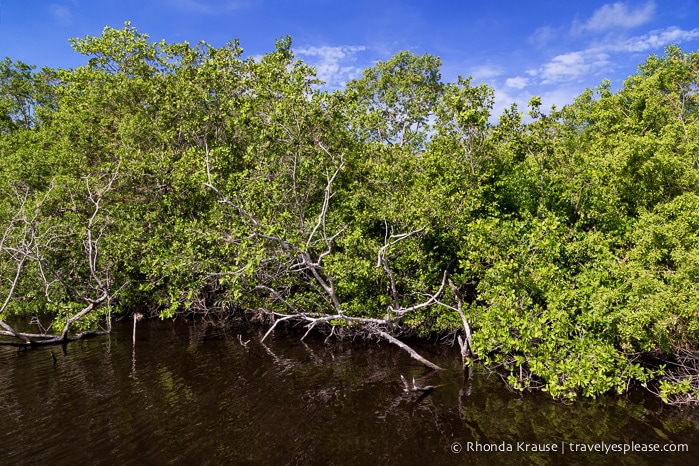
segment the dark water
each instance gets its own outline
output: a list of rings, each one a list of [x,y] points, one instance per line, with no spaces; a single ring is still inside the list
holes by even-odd
[[[544,393],[519,395],[506,390],[499,377],[476,372],[470,380],[463,378],[456,349],[424,345],[420,350],[447,370],[429,374],[400,350],[389,345],[361,341],[324,344],[322,339],[301,343],[297,334],[280,332],[261,346],[259,331],[236,328],[223,329],[189,322],[140,322],[135,354],[131,344],[131,325],[118,325],[111,336],[74,343],[67,346],[24,351],[0,347],[0,464],[141,464],[365,464],[428,465],[437,464],[693,464],[699,449],[699,415],[696,411],[665,408],[656,399],[639,395],[634,399],[614,397],[564,404],[552,401]],[[626,453],[612,451],[587,453],[570,451],[570,444],[604,444],[631,444],[687,445],[688,452]],[[399,374],[439,387],[426,397],[403,393]],[[554,446],[557,452],[524,452],[517,449]],[[466,451],[470,449],[494,449],[493,445],[514,451]],[[239,334],[250,341],[248,351],[238,341]]]

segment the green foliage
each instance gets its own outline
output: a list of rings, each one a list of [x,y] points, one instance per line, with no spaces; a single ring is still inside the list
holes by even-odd
[[[35,67],[26,64],[20,61],[14,62],[7,56],[0,64],[0,135],[10,133],[20,129],[31,129],[41,121],[52,110],[55,103],[54,91],[57,77],[55,71],[45,68],[38,72],[34,72]]]
[[[8,58],[0,63],[0,255],[1,316],[49,313],[59,330],[102,290],[109,289],[109,300],[71,324],[73,329],[93,327],[110,312],[146,311],[165,318],[184,313],[228,312],[239,309],[387,319],[403,332],[458,333],[464,326],[444,277],[452,279],[473,332],[472,349],[479,360],[500,367],[516,389],[542,387],[556,397],[596,396],[665,377],[663,368],[645,364],[648,357],[695,346],[699,335],[699,107],[697,87],[699,55],[670,47],[662,57],[651,56],[617,93],[605,82],[561,109],[541,109],[541,98],[531,98],[527,120],[514,104],[493,121],[494,91],[467,78],[442,83],[438,57],[403,52],[374,66],[339,92],[320,91],[314,70],[294,58],[290,37],[279,39],[274,50],[259,59],[243,59],[237,41],[216,49],[208,44],[152,42],[128,23],[121,29],[105,28],[101,36],[72,40],[74,49],[87,57],[87,65],[69,70],[40,70]],[[660,386],[665,397],[690,393],[693,388],[664,379]],[[401,313],[439,293],[437,302]]]
[[[439,58],[428,54],[418,56],[403,50],[387,61],[377,63],[374,67],[365,70],[361,79],[349,82],[345,92],[352,105],[349,109],[353,124],[360,138],[388,144],[408,145],[412,147],[419,147],[424,141],[428,126],[428,119],[442,91],[439,69],[441,65]]]

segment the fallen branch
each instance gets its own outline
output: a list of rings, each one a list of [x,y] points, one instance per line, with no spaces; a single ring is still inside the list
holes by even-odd
[[[265,334],[260,341],[260,343],[263,343],[268,336],[273,332],[276,327],[280,322],[292,319],[298,316],[294,315],[287,315],[275,321],[274,323],[268,330]]]
[[[379,325],[386,325],[391,322],[384,319],[353,317],[342,314],[330,315],[324,315],[316,317],[305,313],[292,314],[288,315],[284,314],[273,313],[274,317],[278,317],[262,338],[261,343],[271,334],[279,323],[292,320],[308,322],[307,330],[301,339],[303,341],[307,336],[311,330],[321,323],[328,323],[332,321],[341,321],[364,324],[367,324],[363,329],[370,334],[375,335],[399,347],[410,354],[410,356],[420,362],[427,367],[434,370],[441,370],[442,368],[423,357],[409,346],[386,332],[378,328]],[[335,330],[335,324],[331,328]]]
[[[442,368],[421,356],[414,350],[407,345],[396,338],[387,333],[380,330],[376,331],[377,335],[391,343],[396,345],[405,351],[409,353],[412,358],[417,360],[426,366],[434,370],[442,370]]]
[[[70,336],[51,335],[19,334],[23,337],[25,336],[33,338],[44,338],[39,340],[21,341],[0,341],[0,346],[8,346],[24,348],[28,348],[40,346],[57,345],[99,336],[109,335],[109,331],[86,331]],[[8,332],[0,332],[0,335],[5,336],[16,336]]]

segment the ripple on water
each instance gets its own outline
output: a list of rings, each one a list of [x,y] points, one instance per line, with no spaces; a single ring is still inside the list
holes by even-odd
[[[652,397],[633,399],[610,397],[564,405],[541,393],[520,395],[507,391],[499,378],[482,372],[465,379],[458,367],[458,354],[454,348],[421,347],[446,371],[428,373],[398,349],[363,341],[323,344],[322,338],[299,342],[299,335],[279,331],[262,345],[260,331],[241,328],[225,329],[198,324],[144,321],[139,324],[136,348],[131,347],[131,325],[115,325],[113,336],[25,352],[0,346],[0,411],[4,417],[0,437],[4,464],[246,464],[360,464],[463,464],[467,455],[451,453],[452,442],[531,442],[688,442],[691,453],[699,450],[699,425],[691,413],[664,408]],[[467,456],[474,464],[509,463],[554,463],[561,459],[550,455],[481,453]],[[403,393],[400,375],[440,387],[426,396]],[[614,462],[634,461],[679,464],[687,460],[687,455],[613,457]],[[581,462],[610,459],[580,455]],[[239,333],[250,342],[245,349],[238,340]]]

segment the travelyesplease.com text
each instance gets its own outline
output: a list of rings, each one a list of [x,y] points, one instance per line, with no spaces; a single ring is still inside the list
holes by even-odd
[[[562,441],[558,443],[504,442],[487,443],[470,441],[464,443],[454,442],[451,446],[451,451],[458,454],[462,451],[471,452],[545,452],[565,454],[570,453],[601,453],[606,454],[619,453],[624,454],[642,452],[688,452],[689,448],[687,444],[670,443],[666,444],[652,443],[639,443],[635,442],[627,443],[614,442],[580,443]]]

